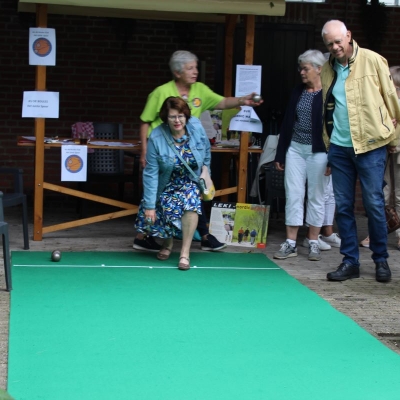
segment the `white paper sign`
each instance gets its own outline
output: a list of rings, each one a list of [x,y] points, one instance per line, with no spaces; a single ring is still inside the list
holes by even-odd
[[[252,107],[246,106],[242,106],[240,111],[232,118],[228,129],[235,131],[242,131],[249,132],[262,133],[263,130],[262,123]]]
[[[237,65],[236,78],[235,97],[242,97],[254,92],[261,95],[261,66],[253,65]]]
[[[23,93],[22,117],[45,118],[59,118],[59,92],[35,91],[28,91]]]
[[[55,29],[49,28],[29,28],[29,65],[56,66],[56,48]]]
[[[87,146],[83,145],[63,145],[61,148],[61,181],[87,181]]]
[[[211,139],[215,137],[216,135],[215,129],[214,129],[211,117],[210,111],[207,110],[202,113],[200,117],[200,120],[204,129],[206,132],[208,138]]]

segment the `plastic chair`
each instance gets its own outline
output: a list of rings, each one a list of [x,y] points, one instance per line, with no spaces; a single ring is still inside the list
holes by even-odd
[[[286,199],[284,181],[284,171],[278,171],[272,162],[264,165],[265,179],[265,190],[266,192],[265,197],[266,205],[270,205],[272,211],[273,201],[276,198],[276,211],[279,217],[280,208],[279,205],[279,199]]]
[[[0,233],[2,237],[3,251],[3,258],[5,275],[6,285],[6,290],[9,291],[12,289],[11,274],[11,264],[10,259],[9,242],[9,238],[8,223],[4,222],[3,199],[3,194],[4,193],[0,192]]]
[[[24,250],[29,250],[29,239],[28,220],[27,201],[26,196],[23,192],[23,170],[18,168],[6,167],[0,167],[0,175],[13,175],[13,182],[14,192],[8,193],[3,193],[2,203],[4,208],[13,206],[22,205],[22,222],[23,226],[24,246]],[[2,215],[1,221],[4,221],[4,216]],[[3,213],[3,207],[2,210]]]
[[[134,174],[126,174],[124,168],[124,150],[95,149],[94,153],[88,153],[87,166],[87,181],[78,183],[80,190],[87,191],[87,186],[91,183],[118,183],[118,199],[122,201],[124,197],[125,187],[125,183],[130,182],[134,183],[135,179]],[[106,139],[118,141],[123,141],[123,125],[120,123],[93,123],[94,131],[94,140],[99,139],[99,140]],[[81,214],[83,214],[83,207],[84,201],[81,201]]]

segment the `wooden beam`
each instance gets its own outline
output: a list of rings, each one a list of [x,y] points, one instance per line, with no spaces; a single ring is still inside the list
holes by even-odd
[[[255,26],[255,16],[253,15],[246,15],[245,18],[246,39],[245,46],[245,65],[251,65],[253,64],[254,54],[254,48]]]
[[[247,186],[246,188],[247,180],[248,156],[248,152],[249,132],[241,132],[240,143],[239,165],[238,170],[238,192],[237,201],[240,203],[246,203]],[[255,15],[246,15],[245,18],[246,40],[245,45],[245,65],[252,65],[254,56],[254,47],[255,25]]]
[[[82,219],[67,222],[49,226],[43,228],[43,233],[49,233],[62,230],[74,228],[90,224],[127,216],[137,214],[138,210],[137,206],[136,209],[122,210],[110,213]],[[111,231],[109,235],[112,235]]]
[[[225,30],[225,54],[224,85],[224,97],[232,97],[232,82],[233,78],[232,74],[233,64],[234,42],[234,34],[237,21],[239,15],[226,15]]]
[[[44,171],[44,148],[45,126],[45,118],[35,118],[34,130],[36,139],[35,156],[35,176],[34,199],[34,223],[33,240],[42,240],[43,212],[43,193]],[[35,89],[38,91],[46,91],[46,66],[36,66],[36,70]],[[36,4],[36,25],[43,28],[47,27],[47,4]]]

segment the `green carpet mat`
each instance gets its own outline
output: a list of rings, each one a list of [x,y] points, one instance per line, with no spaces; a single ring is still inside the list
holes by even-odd
[[[177,253],[165,262],[158,261],[153,254],[127,253],[63,253],[61,262],[50,262],[50,252],[12,252],[13,289],[11,299],[8,380],[8,392],[17,400],[133,400],[365,400],[400,399],[400,357],[322,299],[290,276],[261,254],[193,253],[191,263],[197,267],[185,272],[176,269]]]

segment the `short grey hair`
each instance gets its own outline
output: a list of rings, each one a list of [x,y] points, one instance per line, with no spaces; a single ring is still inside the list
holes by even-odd
[[[184,65],[190,62],[197,62],[198,60],[197,56],[192,53],[188,51],[180,50],[178,50],[173,53],[170,59],[169,64],[170,69],[172,73],[176,72],[180,73],[183,71]]]
[[[346,35],[348,30],[347,29],[346,25],[341,21],[339,20],[328,20],[324,25],[322,29],[321,35],[322,37],[323,38],[325,34],[328,34],[329,30],[325,28],[328,24],[333,23],[340,25],[341,30],[343,35]]]
[[[310,49],[303,53],[298,57],[298,64],[304,63],[311,64],[312,64],[314,68],[322,67],[322,65],[326,62],[326,58],[322,52],[318,50]]]
[[[390,73],[392,77],[394,83],[396,87],[400,87],[400,66],[392,66],[394,67],[390,67]]]

